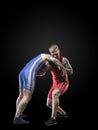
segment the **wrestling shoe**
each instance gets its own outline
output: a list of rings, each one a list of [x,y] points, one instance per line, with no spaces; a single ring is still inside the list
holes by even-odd
[[[52,118],[49,118],[49,120],[45,122],[45,125],[50,126],[57,124],[56,120]]]
[[[30,124],[30,122],[25,120],[20,117],[16,117],[15,119],[14,117],[13,124],[15,125],[19,125]]]

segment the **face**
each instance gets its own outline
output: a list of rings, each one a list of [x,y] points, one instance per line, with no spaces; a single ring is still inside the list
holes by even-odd
[[[60,59],[60,51],[58,47],[58,46],[55,45],[49,49],[50,54],[55,58]]]

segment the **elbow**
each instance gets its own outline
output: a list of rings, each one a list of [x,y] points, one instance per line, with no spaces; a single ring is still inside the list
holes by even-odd
[[[74,74],[73,73],[73,69],[70,69],[69,72],[70,75]]]

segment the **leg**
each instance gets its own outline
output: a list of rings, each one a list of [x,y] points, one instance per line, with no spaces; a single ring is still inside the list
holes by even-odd
[[[18,107],[18,106],[20,102],[23,97],[23,90],[21,90],[23,89],[19,90],[19,95],[16,101],[16,112]]]
[[[59,104],[57,112],[61,114],[56,116],[60,117],[64,115],[68,116],[67,115],[67,114],[60,106],[60,104]],[[51,100],[48,96],[47,99],[47,101],[46,106],[52,109],[52,98]]]
[[[23,111],[24,111],[28,104],[31,99],[32,95],[32,91],[27,90],[23,90],[23,96],[21,100],[18,105],[16,112],[15,117],[20,117],[18,116],[22,115]]]
[[[60,87],[61,94],[60,95],[64,94],[67,90],[69,86],[69,83],[67,82],[63,82],[65,83],[61,83],[61,89]],[[59,106],[58,107],[58,112],[57,117],[66,117],[64,118],[68,117],[67,113]]]
[[[19,76],[19,95],[16,101],[16,111],[17,111],[18,106],[23,97],[23,85],[24,81],[22,77],[22,73],[20,71]]]
[[[60,93],[59,89],[54,89],[53,93],[52,94],[52,111],[51,118],[56,119],[56,115],[58,110],[59,103],[59,99]]]
[[[51,118],[49,118],[49,120],[45,122],[45,125],[50,126],[56,124],[57,124],[56,119],[56,115],[58,110],[59,102],[60,90],[58,89],[54,89],[52,93],[52,100],[49,101],[48,99],[49,106],[50,108],[52,103],[52,109]]]
[[[59,105],[58,107],[58,112],[62,115],[67,115],[67,114]]]
[[[29,122],[22,119],[21,116],[23,112],[26,108],[28,104],[31,99],[33,92],[29,90],[25,90],[27,89],[23,90],[23,97],[19,103],[17,107],[17,108],[14,119],[13,123],[17,125],[20,124],[29,124]]]

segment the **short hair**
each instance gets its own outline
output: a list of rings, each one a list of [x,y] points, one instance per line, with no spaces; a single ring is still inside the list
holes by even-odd
[[[59,48],[57,44],[52,44],[49,48],[49,50],[55,46],[58,48]]]

